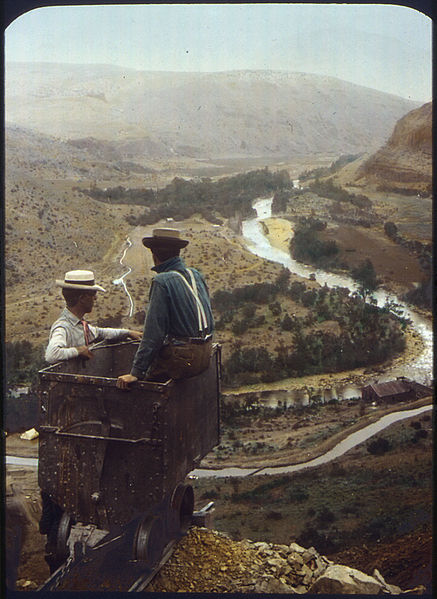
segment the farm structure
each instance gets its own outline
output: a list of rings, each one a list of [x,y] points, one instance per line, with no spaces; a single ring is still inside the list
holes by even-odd
[[[361,394],[364,401],[373,402],[386,402],[391,403],[415,400],[432,395],[432,389],[426,386],[410,380],[404,378],[393,381],[378,383],[374,383],[364,387]]]

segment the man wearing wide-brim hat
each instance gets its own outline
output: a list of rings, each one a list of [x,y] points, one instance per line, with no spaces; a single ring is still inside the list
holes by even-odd
[[[149,296],[149,303],[144,326],[143,336],[133,362],[131,373],[118,377],[117,386],[124,389],[137,380],[146,378],[156,380],[179,379],[197,375],[208,367],[212,349],[212,336],[214,325],[208,289],[203,275],[196,268],[188,268],[180,255],[180,250],[188,245],[188,240],[182,238],[179,229],[158,228],[153,230],[152,236],[143,237],[143,245],[151,250],[154,263],[153,269],[157,274],[152,283]]]
[[[84,315],[92,311],[97,292],[105,292],[104,288],[95,282],[94,273],[88,270],[74,270],[66,273],[63,280],[56,280],[56,285],[62,288],[62,294],[66,302],[66,306],[59,317],[53,324],[50,331],[49,341],[45,354],[46,361],[52,363],[80,356],[87,358],[94,357],[90,349],[91,344],[104,339],[121,340],[127,338],[137,340],[141,339],[141,332],[127,329],[104,328],[91,325],[84,319]]]

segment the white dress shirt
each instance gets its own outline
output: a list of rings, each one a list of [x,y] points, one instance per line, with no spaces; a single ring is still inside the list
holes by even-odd
[[[49,342],[45,354],[45,360],[50,364],[79,356],[77,347],[85,345],[85,338],[84,334],[83,321],[76,316],[65,307],[59,318],[53,324],[50,330]],[[88,324],[89,332],[89,339],[90,343],[104,339],[123,339],[129,334],[129,329],[102,328]]]

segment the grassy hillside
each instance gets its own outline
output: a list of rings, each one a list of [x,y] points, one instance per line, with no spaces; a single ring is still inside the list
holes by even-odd
[[[371,575],[376,566],[390,582],[409,588],[421,583],[431,586],[431,559],[430,548],[432,513],[432,417],[426,414],[391,426],[376,437],[326,466],[286,475],[253,476],[241,478],[198,479],[194,484],[200,505],[208,500],[216,500],[215,526],[219,530],[228,532],[236,539],[245,538],[286,544],[295,541],[305,546],[313,546],[336,561],[361,569]],[[378,438],[385,440],[387,449],[382,453],[374,453],[372,444]]]

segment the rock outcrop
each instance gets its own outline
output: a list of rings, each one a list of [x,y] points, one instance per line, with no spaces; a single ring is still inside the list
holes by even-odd
[[[363,178],[370,183],[375,183],[382,191],[397,191],[408,193],[430,194],[432,183],[432,103],[428,103],[410,112],[398,121],[391,136],[386,144],[366,161],[357,173],[357,180],[363,183]]]
[[[148,592],[245,593],[302,594],[396,594],[407,593],[413,591],[402,591],[398,586],[387,583],[376,568],[371,576],[347,566],[336,564],[320,554],[312,547],[307,549],[293,542],[289,545],[255,542],[248,540],[234,541],[225,535],[216,531],[204,528],[192,528],[179,544],[171,558],[147,588]],[[418,587],[412,590],[418,595],[425,589]]]

